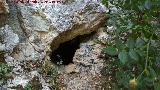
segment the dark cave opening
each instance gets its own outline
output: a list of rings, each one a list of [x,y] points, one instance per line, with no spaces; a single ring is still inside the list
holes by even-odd
[[[72,62],[74,54],[79,47],[80,43],[80,36],[77,37],[71,40],[61,44],[60,45],[54,52],[52,52],[51,56],[51,60],[54,64],[61,65],[67,65],[71,63],[73,63],[73,60]]]
[[[60,45],[56,50],[51,53],[51,60],[54,64],[59,65],[67,65],[71,63],[73,63],[73,60],[72,62],[75,53],[77,49],[81,48],[80,47],[80,43],[83,42],[85,42],[87,40],[96,33],[94,32],[93,32],[90,34],[82,35],[78,36],[75,38],[69,41],[65,42],[61,44]]]

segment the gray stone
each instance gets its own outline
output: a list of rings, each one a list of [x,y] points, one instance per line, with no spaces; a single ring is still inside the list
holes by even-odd
[[[52,50],[54,50],[62,43],[70,40],[76,37],[77,36],[85,34],[88,34],[96,30],[100,27],[103,26],[107,18],[105,12],[106,14],[106,8],[105,8],[99,3],[95,1],[85,0],[79,0],[81,1],[76,1],[68,5],[62,4],[20,4],[18,5],[19,11],[21,14],[22,15],[18,17],[21,19],[21,25],[24,29],[28,36],[29,37],[33,35],[34,33],[34,35],[39,37],[44,45],[51,45]],[[40,23],[35,23],[38,22]]]
[[[13,33],[13,31],[10,26],[6,25],[5,27],[0,28],[0,40],[2,44],[0,44],[0,46],[0,48],[1,46],[0,51],[11,52],[12,52],[14,47],[16,47],[16,46],[19,42],[19,38],[17,34]]]

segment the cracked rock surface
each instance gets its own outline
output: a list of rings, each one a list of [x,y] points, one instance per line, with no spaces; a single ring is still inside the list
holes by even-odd
[[[46,45],[51,45],[52,50],[54,50],[62,43],[70,40],[74,38],[79,35],[88,34],[96,30],[103,25],[106,20],[106,14],[105,16],[106,8],[97,1],[83,0],[78,0],[68,5],[64,4],[41,4],[18,4],[18,12],[20,12],[19,18],[20,18],[22,28],[24,29],[28,37],[36,37],[36,36],[41,39],[42,43]]]
[[[15,90],[23,90],[28,83],[33,84],[33,88],[40,87],[36,90],[54,90],[52,86],[56,86],[55,83],[57,79],[51,80],[49,82],[49,78],[53,79],[53,76],[48,76],[48,71],[55,70],[56,67],[53,68],[53,63],[46,61],[50,61],[50,53],[60,46],[60,44],[70,40],[80,35],[88,34],[92,32],[97,30],[104,25],[107,18],[105,14],[107,10],[100,2],[99,0],[74,0],[73,2],[66,4],[60,3],[62,4],[51,4],[47,3],[47,4],[43,3],[43,4],[39,3],[35,4],[31,3],[23,3],[25,4],[20,3],[14,4],[8,0],[9,10],[10,13],[6,15],[0,15],[0,57],[0,62],[6,62],[11,68],[10,77],[6,80],[0,80],[0,89]],[[94,45],[93,43],[85,44],[85,43],[81,45],[81,49],[77,50],[75,54],[74,61],[73,59],[74,64],[67,67],[73,69],[69,71],[65,69],[67,73],[71,73],[73,70],[77,70],[74,72],[81,73],[80,76],[73,75],[71,78],[68,78],[67,84],[69,86],[64,89],[71,90],[77,90],[81,85],[85,85],[79,90],[85,90],[88,86],[88,90],[93,90],[95,89],[94,85],[100,81],[91,83],[92,77],[84,77],[84,75],[96,76],[98,79],[100,74],[99,70],[103,67],[103,60],[93,60],[98,56],[91,57],[95,55],[87,55],[88,52],[94,54],[93,47],[98,49],[97,53],[100,53],[99,45]],[[0,0],[0,13],[6,13],[8,9],[6,4],[4,0]],[[87,57],[84,59],[80,58],[82,57]],[[59,78],[63,78],[60,74]],[[73,84],[77,85],[74,88]],[[73,80],[69,80],[69,79],[73,78]],[[87,78],[90,80],[85,80]],[[72,77],[75,76],[75,78]]]

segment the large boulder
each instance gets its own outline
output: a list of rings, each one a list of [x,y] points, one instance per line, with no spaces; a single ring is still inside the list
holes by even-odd
[[[107,18],[105,12],[106,14],[106,8],[96,1],[85,0],[78,0],[74,2],[73,2],[70,4],[52,4],[46,3],[48,4],[19,4],[18,7],[20,14],[19,19],[20,17],[21,23],[21,25],[25,31],[26,34],[28,38],[39,37],[41,40],[42,44],[46,45],[45,46],[49,45],[50,46],[51,44],[51,49],[54,50],[62,43],[70,40],[80,35],[88,34],[98,29],[98,28],[103,26]]]

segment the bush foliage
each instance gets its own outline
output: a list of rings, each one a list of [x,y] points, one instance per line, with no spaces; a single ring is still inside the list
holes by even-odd
[[[110,9],[108,14],[109,18],[107,25],[109,27],[113,27],[114,37],[115,37],[113,42],[111,43],[107,43],[107,46],[102,51],[108,55],[111,56],[114,61],[109,65],[116,65],[116,70],[114,73],[113,68],[109,67],[108,66],[107,71],[110,72],[111,71],[114,78],[109,82],[111,86],[115,89],[122,89],[120,88],[126,89],[133,90],[131,89],[146,90],[160,90],[160,0],[103,0],[103,4],[108,8]]]

